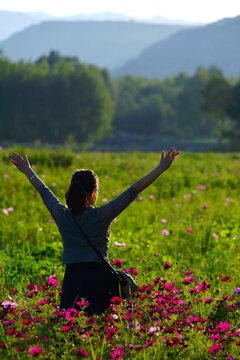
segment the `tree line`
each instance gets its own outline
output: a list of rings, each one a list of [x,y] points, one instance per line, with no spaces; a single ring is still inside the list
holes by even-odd
[[[229,136],[235,147],[239,142],[240,136],[240,79],[226,79],[220,70],[215,67],[209,69],[199,68],[193,76],[182,73],[175,77],[168,78],[164,80],[132,76],[126,76],[118,78],[112,78],[107,69],[100,69],[96,66],[84,64],[74,57],[60,56],[58,52],[53,51],[47,56],[43,56],[34,63],[21,61],[17,63],[12,62],[1,54],[0,59],[0,141],[29,142],[39,140],[43,143],[63,143],[67,141],[74,141],[78,143],[86,143],[105,138],[116,132],[122,131],[142,135],[155,135],[185,138]]]

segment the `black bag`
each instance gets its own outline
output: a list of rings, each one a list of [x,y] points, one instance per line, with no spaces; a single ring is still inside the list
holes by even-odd
[[[116,277],[119,282],[120,286],[119,287],[120,297],[124,299],[125,299],[129,298],[131,294],[135,292],[138,288],[138,286],[134,280],[131,275],[124,271],[121,271],[113,268],[106,258],[102,256],[100,252],[98,250],[90,240],[78,223],[74,216],[74,214],[72,217],[77,226],[80,230],[84,237],[100,258],[104,260],[105,263],[110,267],[112,272]]]

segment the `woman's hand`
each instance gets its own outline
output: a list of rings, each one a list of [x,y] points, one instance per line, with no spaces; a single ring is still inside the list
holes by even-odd
[[[171,165],[173,161],[180,153],[180,152],[175,151],[174,146],[167,154],[166,156],[164,151],[163,150],[159,166],[161,170],[161,172],[163,172],[168,169]]]
[[[12,153],[12,157],[11,161],[17,168],[19,170],[25,174],[27,174],[31,168],[27,155],[24,155],[24,159],[20,154],[16,153]]]

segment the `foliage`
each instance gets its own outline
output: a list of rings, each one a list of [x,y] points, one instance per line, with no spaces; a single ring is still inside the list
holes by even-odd
[[[0,218],[0,260],[0,303],[7,302],[0,306],[0,359],[24,359],[34,356],[44,359],[65,359],[83,357],[87,359],[170,359],[207,359],[211,358],[235,360],[239,358],[239,294],[232,291],[239,288],[239,192],[240,154],[182,154],[172,167],[147,189],[112,223],[109,256],[111,262],[117,259],[123,260],[123,269],[135,269],[138,273],[136,280],[141,288],[131,299],[123,301],[116,299],[104,315],[87,318],[84,303],[78,311],[59,312],[58,306],[64,270],[62,263],[62,248],[60,236],[38,194],[24,177],[10,163],[10,150],[0,150]],[[91,168],[99,175],[101,189],[97,206],[105,204],[157,165],[160,157],[156,154],[132,153],[72,153],[69,149],[65,156],[72,161],[67,164],[63,153],[16,148],[22,155],[27,152],[30,162],[34,158],[35,171],[64,203],[64,194],[75,168]],[[54,273],[57,281],[47,282]],[[63,158],[56,167],[52,161]],[[46,163],[47,156],[53,160]]]
[[[2,57],[0,63],[0,137],[9,141],[32,142],[37,139],[43,142],[63,143],[70,139],[82,143],[87,143],[100,138],[110,133],[113,110],[113,103],[102,74],[98,68],[94,66],[80,64],[75,58],[64,58],[53,52],[47,57],[40,58],[36,64],[19,62],[14,64]]]

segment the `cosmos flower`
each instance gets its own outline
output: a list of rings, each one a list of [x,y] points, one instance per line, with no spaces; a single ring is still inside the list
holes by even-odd
[[[37,356],[41,354],[42,352],[42,348],[40,347],[34,347],[30,349],[29,350],[30,355],[34,356],[37,355]]]

